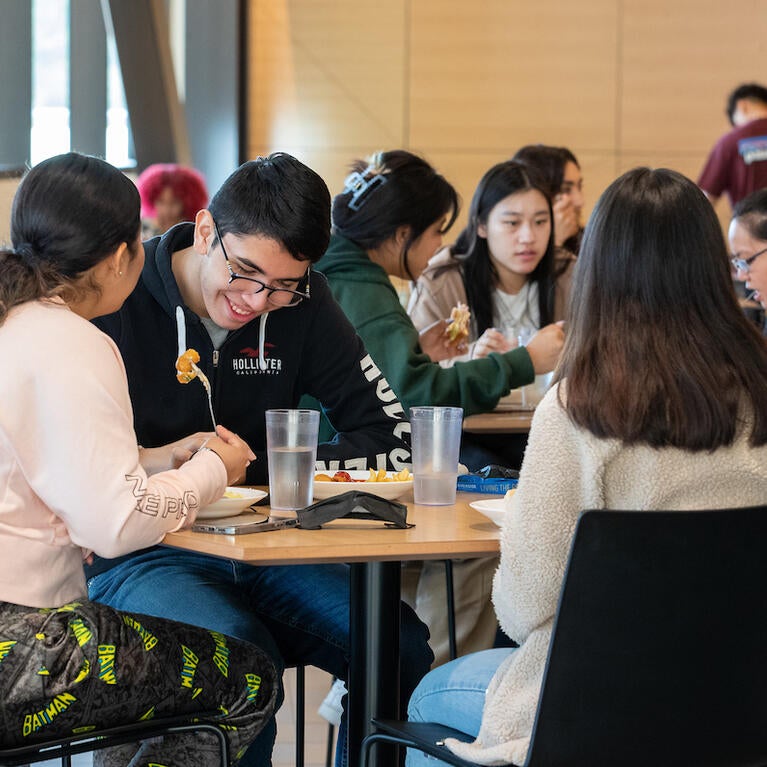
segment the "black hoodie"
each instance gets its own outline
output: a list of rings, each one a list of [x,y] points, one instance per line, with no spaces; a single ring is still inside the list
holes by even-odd
[[[147,448],[163,445],[198,431],[211,431],[212,425],[204,389],[198,379],[183,385],[176,380],[177,339],[176,306],[183,306],[186,322],[186,346],[200,352],[199,366],[210,379],[216,420],[245,439],[258,457],[249,467],[245,484],[266,484],[267,476],[264,410],[297,407],[302,394],[311,395],[321,403],[338,436],[318,447],[318,457],[326,469],[379,467],[397,471],[410,462],[409,427],[403,408],[368,355],[361,340],[331,294],[324,277],[312,271],[310,281],[311,298],[296,305],[275,310],[230,333],[217,352],[199,317],[185,306],[171,268],[172,254],[192,245],[194,224],[179,224],[164,235],[144,242],[146,261],[140,281],[119,312],[95,320],[95,324],[112,337],[118,345],[125,361],[138,441]]]

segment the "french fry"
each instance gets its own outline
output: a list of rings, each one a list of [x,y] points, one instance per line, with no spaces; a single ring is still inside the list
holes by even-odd
[[[315,474],[315,481],[324,482],[330,481],[335,482],[385,482],[408,481],[412,478],[412,473],[406,468],[389,476],[388,477],[385,469],[376,470],[370,467],[368,477],[363,480],[353,480],[347,471],[338,471],[333,476],[323,473]]]

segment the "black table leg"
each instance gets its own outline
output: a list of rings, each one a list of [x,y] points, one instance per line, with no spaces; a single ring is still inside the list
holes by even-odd
[[[371,731],[370,722],[373,717],[399,719],[399,644],[400,622],[400,561],[388,562],[351,563],[350,628],[351,656],[349,680],[347,749],[349,756],[349,767],[355,767],[358,762],[362,739]],[[397,763],[391,750],[380,748],[373,765],[391,765]]]

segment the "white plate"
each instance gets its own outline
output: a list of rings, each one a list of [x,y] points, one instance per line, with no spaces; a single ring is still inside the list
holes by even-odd
[[[265,497],[267,493],[260,490],[244,487],[227,487],[225,491],[233,497],[223,496],[218,500],[199,511],[196,518],[200,520],[223,518],[236,515],[257,501]]]
[[[399,498],[412,488],[413,481],[412,477],[406,481],[372,482],[341,482],[315,481],[313,495],[316,500],[322,500],[353,490],[357,490],[374,494],[386,499],[391,500]],[[348,471],[349,475],[356,480],[367,479],[370,475],[370,471]],[[326,472],[316,472],[315,476],[319,473],[331,476],[336,472],[324,471]]]
[[[504,516],[506,512],[505,498],[497,498],[495,499],[481,500],[472,502],[468,505],[481,513],[493,522],[500,527],[502,524]]]

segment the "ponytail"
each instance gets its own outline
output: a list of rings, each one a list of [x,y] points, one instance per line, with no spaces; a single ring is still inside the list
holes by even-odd
[[[61,285],[62,277],[51,265],[37,255],[32,248],[23,247],[11,249],[0,249],[0,325],[2,325],[11,309],[20,304],[53,295]]]

